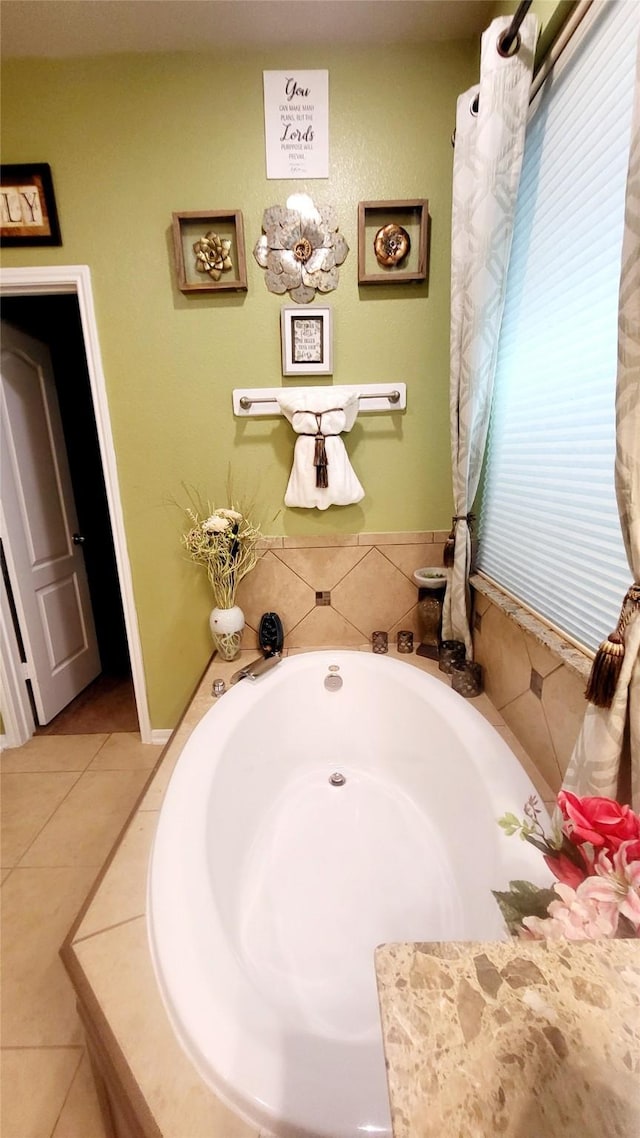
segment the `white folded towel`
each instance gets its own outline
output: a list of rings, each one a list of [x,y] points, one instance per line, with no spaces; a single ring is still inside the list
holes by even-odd
[[[284,501],[286,506],[325,509],[332,505],[345,505],[358,502],[364,497],[364,490],[354,472],[340,434],[351,429],[358,414],[359,404],[358,394],[339,387],[326,388],[299,388],[279,393],[276,398],[282,411],[299,437],[296,442],[293,465]]]

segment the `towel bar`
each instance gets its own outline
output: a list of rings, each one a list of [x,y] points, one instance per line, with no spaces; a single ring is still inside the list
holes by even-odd
[[[233,389],[233,411],[236,416],[241,417],[271,416],[280,414],[276,397],[279,392],[286,391],[290,396],[298,390],[308,392],[311,387],[297,388]],[[400,383],[392,386],[380,384],[362,385],[337,385],[343,390],[357,393],[361,400],[367,400],[367,406],[362,408],[363,412],[376,412],[405,410],[406,406],[406,384]],[[318,389],[326,391],[328,387],[324,386]]]

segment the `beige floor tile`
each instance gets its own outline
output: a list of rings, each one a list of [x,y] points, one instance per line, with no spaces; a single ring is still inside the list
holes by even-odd
[[[107,737],[100,749],[91,762],[89,770],[151,770],[154,766],[162,751],[162,745],[143,744],[138,733],[113,733]]]
[[[157,824],[158,813],[149,811],[138,813],[127,831],[109,868],[93,899],[89,910],[77,932],[76,939],[80,939],[116,924],[146,914],[146,902],[147,871],[151,847]]]
[[[1,859],[3,867],[15,865],[30,845],[81,776],[76,772],[41,773],[29,772],[25,773],[8,773],[0,776],[0,785],[2,792],[2,824]]]
[[[160,1133],[183,1138],[207,1138],[220,1134],[227,1138],[258,1138],[258,1128],[241,1120],[219,1101],[203,1082],[181,1048],[168,1021],[160,996],[150,960],[145,920],[140,918],[78,942],[75,951],[86,976],[103,1004],[109,1008],[109,1021],[132,1072],[156,1120]],[[140,1047],[140,1039],[153,1040],[153,1047]]]
[[[16,868],[1,891],[3,941],[2,946],[2,1042],[4,1047],[68,1046],[82,1043],[82,1034],[75,1008],[75,996],[59,956],[59,950],[93,883],[95,871],[87,869],[28,869]]]
[[[21,747],[4,750],[0,761],[2,772],[37,772],[84,771],[109,736],[104,734],[34,736]]]
[[[3,1138],[49,1138],[62,1108],[77,1070],[82,1050],[73,1048],[53,1048],[49,1049],[1,1050],[0,1055],[0,1064],[2,1092],[2,1104],[0,1110],[0,1132]],[[81,1130],[75,1132],[74,1138],[102,1138],[101,1132]]]
[[[9,868],[0,870],[0,884],[3,884],[9,875],[13,871]]]
[[[52,1138],[108,1138],[102,1119],[89,1059],[85,1051],[77,1071],[58,1121],[53,1132]]]
[[[80,778],[64,802],[45,826],[21,860],[21,866],[55,866],[59,867],[80,866],[101,868],[148,777],[147,770],[120,770],[114,771],[88,770]]]

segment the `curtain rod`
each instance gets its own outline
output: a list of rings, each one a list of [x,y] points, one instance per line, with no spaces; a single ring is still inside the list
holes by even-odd
[[[521,0],[508,28],[499,35],[496,46],[498,54],[505,59],[518,53],[521,43],[519,29],[532,3],[532,0]],[[479,97],[477,93],[470,106],[470,113],[475,116],[479,113]],[[451,145],[455,148],[455,128],[451,136]]]
[[[576,0],[575,6],[571,13],[562,26],[556,37],[550,46],[534,75],[531,88],[530,103],[534,100],[538,92],[549,75],[552,69],[591,7],[593,0]]]
[[[520,42],[519,29],[532,3],[532,0],[521,0],[508,29],[499,36],[497,43],[497,50],[501,56],[506,57],[518,51],[520,46]]]
[[[575,0],[575,7],[563,25],[534,74],[531,87],[529,103],[531,104],[565,48],[592,5],[593,0]],[[501,35],[500,40],[510,35],[517,19],[516,35],[532,0],[524,0],[516,12],[509,28]],[[477,95],[470,105],[470,113],[477,115],[479,101]],[[451,145],[455,148],[455,128],[451,136]],[[507,51],[500,54],[508,54]]]

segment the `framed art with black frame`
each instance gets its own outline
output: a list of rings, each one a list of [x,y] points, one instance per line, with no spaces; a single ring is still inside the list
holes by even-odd
[[[5,247],[58,246],[62,244],[50,165],[42,163],[4,165],[0,167],[0,244]]]

